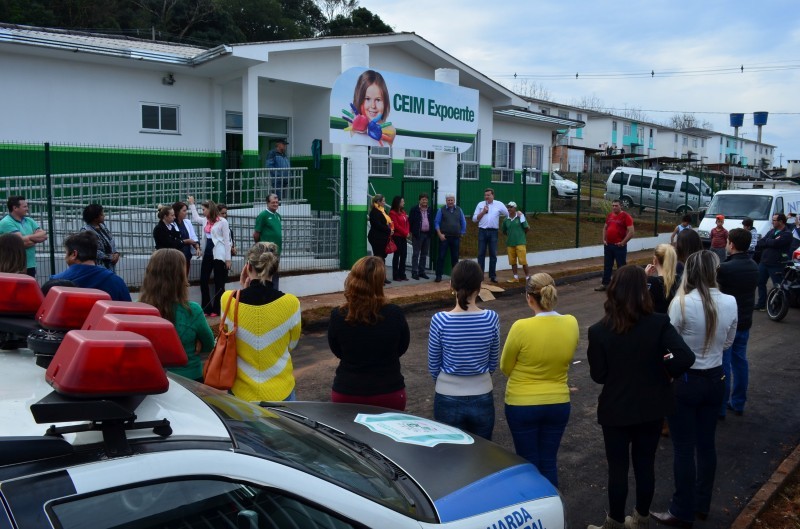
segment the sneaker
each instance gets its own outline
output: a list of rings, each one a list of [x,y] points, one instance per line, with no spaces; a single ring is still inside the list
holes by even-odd
[[[511,278],[505,281],[508,283],[518,283],[519,281],[519,279],[517,278]]]
[[[606,285],[600,285],[600,286],[595,288],[594,291],[606,291],[607,287]]]
[[[440,276],[436,276],[436,279],[435,277],[434,282],[438,283],[442,281],[442,277]]]

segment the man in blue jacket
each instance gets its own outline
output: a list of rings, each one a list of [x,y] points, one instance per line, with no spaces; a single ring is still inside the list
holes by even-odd
[[[64,271],[51,277],[51,280],[67,280],[73,282],[77,287],[98,289],[108,293],[114,301],[131,301],[130,293],[123,279],[110,270],[102,266],[97,266],[95,262],[98,243],[97,237],[93,232],[83,231],[69,236],[65,241],[66,253],[65,258],[68,268]]]
[[[789,250],[793,234],[786,228],[787,217],[782,213],[777,213],[772,216],[772,228],[757,244],[756,251],[761,250],[761,258],[759,263],[758,294],[755,310],[764,311],[766,306],[767,289],[766,291],[767,280],[771,277],[774,287],[782,281],[785,262],[791,258]]]

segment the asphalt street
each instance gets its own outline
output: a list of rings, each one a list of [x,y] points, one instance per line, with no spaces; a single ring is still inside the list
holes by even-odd
[[[800,406],[796,405],[800,364],[797,345],[800,340],[800,309],[791,309],[785,320],[779,323],[770,321],[764,313],[755,313],[748,351],[750,366],[750,387],[745,414],[740,417],[729,415],[727,419],[718,423],[717,436],[718,466],[711,512],[708,521],[695,523],[695,527],[727,528],[753,495],[800,440]],[[559,455],[559,481],[568,512],[569,527],[581,528],[590,523],[601,524],[605,517],[607,472],[601,430],[596,421],[596,401],[601,388],[590,379],[586,354],[588,327],[601,318],[605,294],[593,291],[597,279],[559,285],[559,312],[572,314],[579,320],[581,339],[568,377],[572,392],[572,410]],[[407,412],[431,418],[434,386],[427,370],[427,341],[430,316],[438,310],[450,310],[450,305],[409,312],[407,316],[412,332],[411,347],[402,360],[408,395]],[[324,331],[304,334],[293,356],[299,399],[328,401],[336,360],[329,351]],[[518,319],[532,316],[519,289],[505,291],[495,300],[481,305],[498,312],[501,319],[501,338],[505,337],[512,323]],[[657,483],[653,509],[662,510],[667,506],[672,493],[672,448],[669,438],[662,438],[656,460]],[[511,450],[513,446],[503,412],[505,377],[499,372],[494,374],[496,415],[494,441]],[[629,511],[633,504],[632,492],[634,488],[631,471]]]

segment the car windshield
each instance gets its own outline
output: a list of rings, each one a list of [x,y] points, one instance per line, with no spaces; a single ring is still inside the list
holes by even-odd
[[[557,173],[553,173],[552,175],[554,180],[564,180],[564,178],[560,175]]]
[[[706,217],[721,214],[728,218],[742,219],[746,217],[750,217],[754,220],[768,220],[770,217],[770,213],[773,197],[764,195],[729,194],[719,193],[712,198],[706,213]]]
[[[214,408],[227,425],[240,451],[276,460],[327,480],[396,511],[414,517],[420,516],[419,508],[408,492],[411,480],[399,479],[396,471],[387,460],[336,440],[318,429],[315,423],[306,424],[284,417],[269,410],[224,395],[210,394],[203,396],[203,400]],[[419,493],[413,495],[419,497]]]

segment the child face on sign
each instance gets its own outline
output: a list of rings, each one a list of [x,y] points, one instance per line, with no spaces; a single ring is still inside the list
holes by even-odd
[[[362,112],[364,114],[371,120],[375,119],[379,115],[383,114],[385,102],[383,94],[381,90],[376,84],[372,84],[366,89]]]

